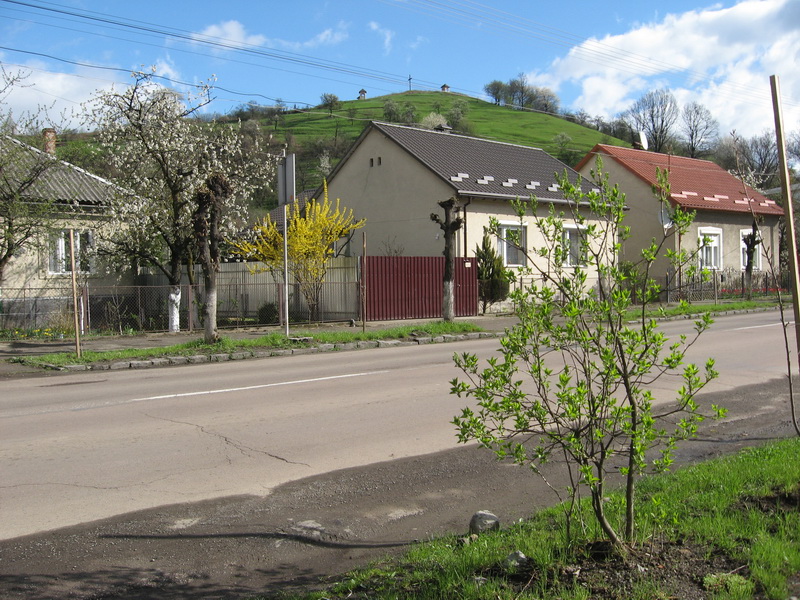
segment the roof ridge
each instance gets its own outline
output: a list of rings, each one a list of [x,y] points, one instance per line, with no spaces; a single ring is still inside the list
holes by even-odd
[[[404,129],[445,136],[454,137],[482,142],[526,149],[527,150],[536,150],[544,152],[544,149],[534,146],[528,146],[521,144],[513,143],[467,135],[458,133],[446,132],[423,128],[380,121],[372,121],[374,125],[393,127]]]

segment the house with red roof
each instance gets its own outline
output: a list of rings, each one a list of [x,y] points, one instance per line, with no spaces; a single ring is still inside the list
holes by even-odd
[[[743,236],[751,232],[754,218],[758,223],[762,242],[754,258],[754,271],[767,269],[766,255],[777,257],[779,245],[779,220],[783,215],[783,208],[713,162],[628,148],[598,144],[575,167],[584,177],[589,178],[599,156],[611,184],[617,184],[626,197],[628,212],[625,224],[631,228],[631,237],[625,242],[623,259],[635,262],[641,258],[640,251],[651,243],[653,238],[660,239],[672,229],[669,213],[654,196],[652,189],[657,183],[656,170],[668,171],[670,188],[669,203],[674,207],[695,211],[695,219],[689,231],[682,236],[674,235],[669,238],[670,249],[696,252],[696,263],[707,269],[735,275],[740,274],[746,267]],[[665,260],[655,264],[654,277],[662,279],[668,274],[669,266]]]

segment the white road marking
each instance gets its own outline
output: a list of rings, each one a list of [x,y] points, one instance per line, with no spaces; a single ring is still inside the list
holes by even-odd
[[[752,326],[740,327],[731,329],[728,331],[737,331],[753,329],[765,328],[770,327],[781,326],[784,324],[780,323],[775,323],[762,325]],[[795,323],[791,322],[787,322],[787,326]]]
[[[3,411],[0,417],[2,419],[63,412],[76,412],[155,400],[183,398],[188,397],[228,393],[302,384],[384,374],[390,372],[386,370],[373,371],[338,375],[324,377],[295,380],[248,386],[177,393],[137,398],[79,404],[71,404],[41,408],[27,408]]]

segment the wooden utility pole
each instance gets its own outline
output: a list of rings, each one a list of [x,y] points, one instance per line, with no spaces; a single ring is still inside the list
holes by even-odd
[[[436,222],[444,233],[445,248],[444,249],[445,263],[443,285],[442,319],[451,323],[455,319],[454,266],[455,233],[463,226],[463,218],[458,215],[462,205],[457,198],[453,197],[448,200],[437,203],[444,209],[445,215],[444,222],[435,212],[430,215],[432,221]]]
[[[79,315],[80,306],[78,302],[77,287],[76,270],[75,249],[74,230],[70,228],[69,232],[70,252],[71,276],[73,303],[73,310],[75,334],[75,344],[76,354],[79,359],[82,355],[81,346],[81,333]]]
[[[784,208],[786,219],[786,227],[788,242],[789,262],[792,281],[792,292],[795,327],[796,347],[800,359],[800,305],[798,296],[800,292],[800,279],[798,267],[798,252],[790,178],[786,156],[786,148],[782,120],[782,111],[780,99],[780,89],[779,78],[775,75],[770,76],[780,168],[780,176],[783,190]]]

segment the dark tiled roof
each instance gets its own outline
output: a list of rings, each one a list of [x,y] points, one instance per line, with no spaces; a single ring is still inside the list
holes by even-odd
[[[567,172],[570,180],[574,182],[580,178],[579,174],[541,149],[448,133],[391,124],[376,122],[371,126],[393,140],[454,188],[459,196],[476,196],[506,198],[527,198],[532,195],[543,200],[561,200],[564,196],[556,184],[555,175]]]
[[[101,206],[109,202],[116,188],[111,182],[91,174],[75,166],[52,157],[41,151],[9,137],[0,137],[0,151],[4,155],[0,161],[5,171],[4,175],[19,181],[34,169],[41,169],[41,174],[25,191],[24,196],[32,199],[45,199],[67,204],[85,206]]]
[[[579,163],[578,168],[594,161],[597,154],[612,158],[635,175],[650,185],[657,185],[656,168],[668,170],[672,201],[682,207],[693,210],[697,209],[704,210],[744,213],[750,213],[751,209],[757,214],[783,216],[783,209],[772,200],[750,187],[742,184],[740,180],[716,164],[709,161],[607,145],[598,145]]]

